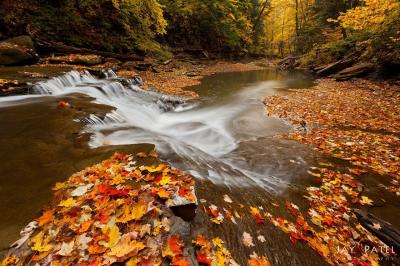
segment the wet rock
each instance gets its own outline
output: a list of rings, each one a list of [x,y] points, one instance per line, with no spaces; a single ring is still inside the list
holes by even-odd
[[[143,77],[137,76],[135,76],[132,80],[134,85],[141,87],[145,86],[144,85],[144,82],[142,78]]]
[[[28,36],[20,36],[0,42],[0,65],[27,65],[36,63],[39,59],[39,58],[34,48],[33,40]]]
[[[174,215],[179,217],[183,219],[185,221],[191,221],[195,218],[196,214],[197,205],[193,203],[191,204],[176,206],[172,206],[171,209],[173,211]]]
[[[351,78],[364,76],[372,72],[375,68],[374,64],[370,63],[362,63],[345,69],[341,71],[333,77],[338,81],[342,81],[351,79]]]
[[[96,77],[101,78],[101,79],[106,78],[106,75],[103,70],[97,69],[88,69],[87,71],[92,75]]]
[[[16,80],[8,80],[0,79],[0,96],[5,96],[17,94],[23,94],[28,92],[29,88],[28,84],[27,84],[24,82],[20,82]]]

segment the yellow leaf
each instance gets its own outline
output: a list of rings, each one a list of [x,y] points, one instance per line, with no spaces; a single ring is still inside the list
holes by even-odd
[[[213,245],[218,247],[222,247],[223,242],[224,243],[221,239],[217,237],[217,238],[212,239],[212,241]]]
[[[109,240],[107,244],[108,247],[111,248],[115,246],[118,242],[120,239],[120,232],[118,226],[115,225],[111,227],[103,227],[102,230],[103,233],[108,235]]]
[[[362,196],[360,202],[362,205],[372,205],[373,202],[374,201],[365,196]]]
[[[128,235],[123,235],[117,244],[113,247],[111,249],[108,255],[113,256],[119,257],[123,257],[127,255],[135,256],[139,251],[145,248],[145,245],[141,242],[131,239],[131,237],[127,234]]]
[[[61,184],[61,182],[57,182],[53,188],[51,189],[54,190],[59,190],[66,187],[67,185],[67,183],[66,182],[62,182]]]
[[[41,231],[36,236],[31,239],[31,241],[34,245],[32,246],[32,250],[35,251],[42,252],[46,252],[50,251],[53,247],[54,246],[48,243],[49,241],[48,239],[44,237],[44,233],[45,232]]]
[[[171,197],[170,191],[169,193],[168,191],[164,189],[160,189],[157,193],[158,196],[162,199],[167,199]]]
[[[139,258],[135,257],[136,258],[131,258],[128,262],[127,261],[125,265],[128,266],[135,266],[139,264],[140,260]]]
[[[5,258],[1,261],[1,266],[8,266],[15,265],[17,261],[17,257],[14,255],[10,256],[9,256]]]
[[[162,186],[163,186],[169,183],[171,179],[169,176],[163,176],[159,182],[158,183]]]
[[[69,198],[66,200],[60,202],[58,206],[63,207],[70,207],[74,205],[75,205],[76,201],[71,197],[72,198]]]
[[[118,175],[114,177],[110,183],[110,185],[117,185],[125,182],[125,177],[121,176],[122,175]]]
[[[132,206],[126,205],[124,205],[124,212],[122,216],[117,219],[117,222],[125,223],[130,221],[133,220],[140,220],[147,212],[147,205],[146,205],[138,203]]]

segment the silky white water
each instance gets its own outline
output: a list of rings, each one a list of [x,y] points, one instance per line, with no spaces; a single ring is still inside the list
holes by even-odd
[[[262,101],[266,95],[277,93],[278,88],[286,87],[285,83],[275,80],[254,82],[224,93],[219,93],[202,101],[186,100],[172,96],[164,96],[155,92],[142,90],[134,81],[126,80],[123,85],[113,71],[105,71],[105,79],[99,79],[86,72],[73,71],[61,76],[35,84],[30,95],[4,97],[0,99],[0,107],[19,104],[27,104],[39,97],[58,97],[69,94],[78,93],[92,97],[95,102],[113,107],[113,111],[103,117],[92,115],[83,121],[86,125],[83,131],[92,133],[89,145],[92,148],[109,145],[122,145],[142,143],[154,143],[163,159],[190,172],[195,176],[209,179],[213,182],[239,186],[256,185],[271,189],[288,186],[287,180],[274,176],[275,168],[280,166],[279,148],[271,146],[273,135],[287,127],[280,121],[264,116]],[[279,164],[270,161],[264,162],[261,158],[266,155],[276,157]],[[303,158],[294,158],[301,163]]]

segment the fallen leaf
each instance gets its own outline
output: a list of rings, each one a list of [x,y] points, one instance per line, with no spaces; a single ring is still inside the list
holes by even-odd
[[[113,247],[111,249],[108,255],[113,256],[120,257],[124,257],[128,255],[133,256],[134,256],[141,250],[145,248],[145,246],[142,242],[131,239],[131,238],[130,234],[124,234],[120,239],[118,243]]]
[[[372,204],[373,202],[374,201],[365,196],[362,196],[360,202],[362,205],[374,205]]]
[[[63,242],[60,249],[57,253],[58,255],[65,256],[71,256],[71,252],[73,251],[74,247],[74,240],[68,243]]]
[[[373,223],[373,224],[372,228],[376,230],[381,230],[382,227],[381,226],[379,223]]]
[[[36,222],[37,220],[39,226],[42,226],[53,221],[54,219],[54,215],[55,211],[54,209],[52,210],[45,210],[42,215],[42,216],[36,219]]]
[[[253,247],[254,245],[252,236],[249,233],[245,232],[243,234],[242,243],[247,247]]]
[[[228,203],[233,203],[233,202],[230,197],[226,194],[223,196],[224,201]]]
[[[262,243],[266,242],[266,240],[264,236],[263,235],[259,235],[258,234],[257,239]]]
[[[250,259],[248,261],[248,265],[251,266],[269,266],[270,264],[266,257],[264,256],[260,257],[254,252],[250,255]]]
[[[70,207],[76,204],[76,202],[72,197],[70,198],[69,198],[66,200],[61,201],[58,205],[58,206],[63,207]]]

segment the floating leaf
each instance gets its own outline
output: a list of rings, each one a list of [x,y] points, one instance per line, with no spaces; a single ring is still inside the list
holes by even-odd
[[[70,198],[69,198],[66,200],[61,201],[58,205],[60,207],[70,207],[76,204],[76,202],[72,197]]]

